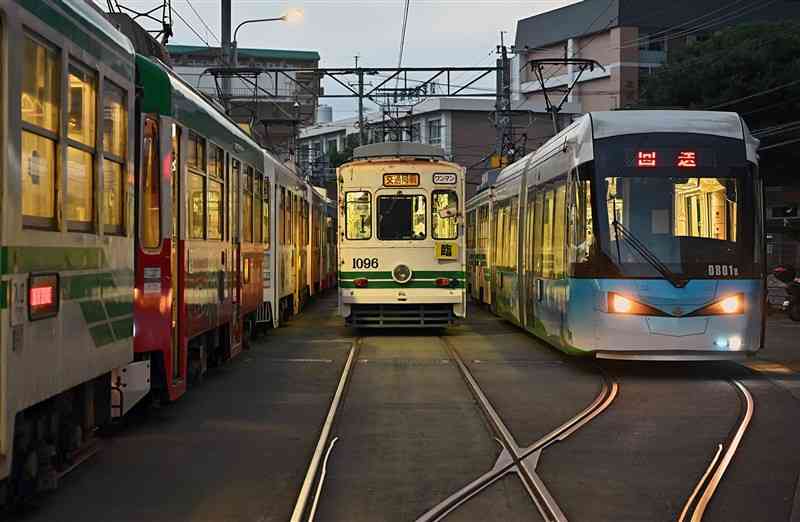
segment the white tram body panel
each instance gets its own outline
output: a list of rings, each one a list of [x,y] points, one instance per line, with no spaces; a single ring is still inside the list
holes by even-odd
[[[446,326],[466,316],[465,269],[464,168],[444,160],[442,149],[434,146],[404,143],[382,143],[356,148],[353,160],[338,169],[339,220],[338,225],[339,312],[352,326],[377,327]]]

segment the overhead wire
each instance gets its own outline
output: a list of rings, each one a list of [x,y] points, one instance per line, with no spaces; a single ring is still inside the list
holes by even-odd
[[[398,63],[398,67],[399,69],[402,65],[406,33],[408,17],[409,12],[410,0],[404,0],[404,10],[402,23],[401,28],[401,35],[399,52]],[[399,82],[399,75],[395,81],[395,90]]]
[[[215,33],[204,20],[195,8],[190,0],[185,0],[190,9],[191,9],[201,23],[206,29],[208,34],[209,34],[221,45],[221,40],[217,37]]]
[[[180,14],[174,6],[170,6],[171,11],[180,19],[187,28],[189,28],[192,33],[202,42],[208,47],[211,47],[210,43],[199,34],[192,25],[188,23],[184,17]]]

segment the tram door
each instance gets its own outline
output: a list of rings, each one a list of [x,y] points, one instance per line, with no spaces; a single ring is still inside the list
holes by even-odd
[[[532,188],[528,188],[525,224],[525,243],[526,247],[525,258],[524,278],[526,302],[525,311],[525,327],[532,331],[536,328],[536,324],[538,303],[541,298],[541,291],[542,281],[540,277],[542,266],[542,246],[541,227],[543,207],[543,193]]]
[[[229,289],[232,303],[232,315],[230,325],[230,354],[231,358],[240,352],[242,347],[242,329],[240,309],[241,297],[241,272],[242,268],[240,230],[241,213],[240,206],[240,197],[242,166],[240,161],[232,158],[229,179],[229,190],[230,197],[229,218],[230,222],[232,255],[227,268],[231,272],[229,277],[230,285]]]
[[[172,214],[170,262],[171,266],[171,338],[172,376],[173,383],[180,379],[181,367],[180,363],[179,328],[179,311],[183,294],[179,290],[179,267],[184,265],[178,260],[179,250],[179,215],[183,210],[183,206],[179,204],[180,176],[180,150],[181,128],[173,123],[171,141],[172,146],[171,165],[171,188]]]

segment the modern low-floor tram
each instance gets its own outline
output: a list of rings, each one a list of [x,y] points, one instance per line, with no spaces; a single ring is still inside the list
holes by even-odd
[[[464,227],[464,168],[445,160],[443,150],[436,146],[408,143],[381,143],[357,148],[352,160],[338,169],[339,218],[338,223],[339,310],[349,325],[360,327],[418,327],[447,326],[466,315]]]
[[[494,184],[468,201],[469,228],[479,229],[482,216],[489,216],[488,285],[492,310],[566,352],[606,358],[660,359],[713,359],[743,357],[762,348],[765,311],[762,183],[756,153],[758,143],[737,114],[694,111],[618,111],[586,114],[530,155],[503,170]],[[479,281],[485,267],[472,262],[470,281]]]

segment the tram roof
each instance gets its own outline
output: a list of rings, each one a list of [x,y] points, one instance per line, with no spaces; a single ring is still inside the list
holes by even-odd
[[[592,140],[632,134],[661,133],[683,133],[711,135],[744,140],[748,158],[752,161],[757,161],[756,153],[759,143],[750,133],[741,117],[736,112],[676,110],[619,110],[591,112],[583,115],[536,150],[503,170],[493,185],[498,186],[508,182],[519,176],[525,169],[538,164],[551,156],[554,150],[563,149],[566,140],[574,144],[579,155],[592,154]]]
[[[364,159],[382,157],[414,157],[444,159],[445,155],[444,150],[440,147],[435,145],[401,142],[386,142],[360,146],[355,148],[353,154],[353,159]]]

